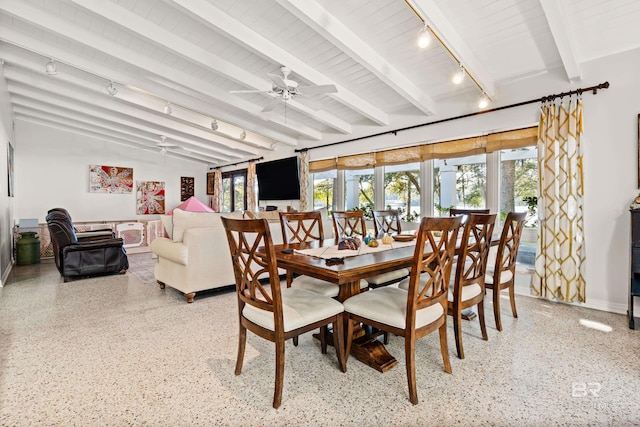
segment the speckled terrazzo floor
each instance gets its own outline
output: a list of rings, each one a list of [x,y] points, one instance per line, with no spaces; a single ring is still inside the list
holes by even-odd
[[[504,332],[496,332],[492,319],[488,319],[489,341],[480,340],[478,321],[464,323],[465,360],[456,358],[452,328],[448,330],[453,375],[443,373],[437,334],[417,341],[417,380],[420,403],[414,407],[408,400],[402,340],[393,336],[388,350],[399,359],[399,365],[383,375],[350,357],[347,374],[339,371],[335,354],[321,355],[318,344],[308,333],[300,338],[300,346],[287,345],[283,404],[277,411],[271,407],[274,369],[273,345],[250,333],[243,374],[234,376],[237,328],[235,295],[229,291],[196,298],[194,304],[186,304],[181,294],[169,288],[162,290],[153,283],[144,283],[131,273],[63,283],[52,263],[14,268],[6,286],[0,289],[0,426],[217,426],[323,425],[328,426],[477,426],[537,426],[568,425],[621,426],[640,425],[640,331],[629,330],[624,316],[518,296],[519,319],[515,320],[504,310]],[[581,318],[612,326],[609,333],[580,325]]]

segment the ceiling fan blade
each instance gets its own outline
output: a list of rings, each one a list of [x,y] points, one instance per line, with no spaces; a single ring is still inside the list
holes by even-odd
[[[277,87],[283,90],[288,90],[288,86],[282,76],[275,75],[273,74],[269,74],[267,73],[273,84]]]
[[[281,98],[279,97],[274,97],[264,108],[262,111],[264,113],[273,111],[273,110]]]
[[[231,90],[233,91],[229,91],[229,93],[261,93],[265,92],[267,93],[270,91],[256,90]]]
[[[303,95],[311,95],[329,93],[336,93],[337,89],[335,85],[331,84],[327,85],[303,86],[298,86],[298,92]]]

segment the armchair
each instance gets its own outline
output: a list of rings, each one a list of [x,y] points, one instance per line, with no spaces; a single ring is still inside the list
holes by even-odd
[[[74,230],[71,222],[58,211],[48,214],[46,219],[54,250],[54,256],[57,268],[66,283],[70,278],[97,274],[124,273],[128,268],[128,260],[122,239],[100,237],[98,240],[83,239],[79,240]]]

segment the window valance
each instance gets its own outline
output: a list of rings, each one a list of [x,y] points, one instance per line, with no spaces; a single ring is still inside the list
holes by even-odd
[[[320,172],[333,169],[364,169],[379,166],[409,163],[432,159],[447,159],[492,152],[505,149],[514,149],[534,145],[537,141],[537,127],[526,128],[461,139],[459,139],[381,151],[373,153],[366,153],[344,156],[331,159],[316,160],[309,162],[309,169],[311,173]]]

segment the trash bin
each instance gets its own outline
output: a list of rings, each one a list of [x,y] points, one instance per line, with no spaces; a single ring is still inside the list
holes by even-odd
[[[40,242],[36,232],[20,232],[21,238],[16,243],[16,261],[17,265],[26,265],[40,263]]]

